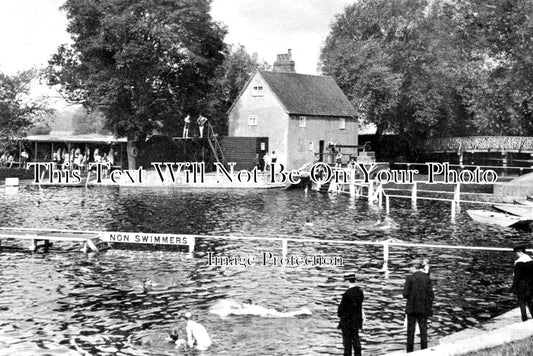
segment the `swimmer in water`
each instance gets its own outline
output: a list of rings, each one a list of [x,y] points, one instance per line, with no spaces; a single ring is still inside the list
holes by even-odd
[[[179,339],[179,335],[176,329],[173,329],[169,335],[167,339],[167,341],[168,341],[175,344],[176,346],[176,348],[186,348],[187,346],[187,341],[183,339]]]
[[[223,317],[229,315],[247,315],[263,317],[286,318],[312,314],[310,310],[306,308],[302,308],[298,310],[290,312],[282,311],[281,312],[277,310],[268,308],[254,304],[251,299],[245,299],[242,304],[231,301],[227,301],[223,304],[221,303],[218,308],[211,309],[211,312]]]
[[[189,311],[179,317],[186,320],[187,343],[190,349],[195,348],[198,350],[207,350],[211,346],[212,342],[204,326],[195,321],[192,320],[192,314]]]

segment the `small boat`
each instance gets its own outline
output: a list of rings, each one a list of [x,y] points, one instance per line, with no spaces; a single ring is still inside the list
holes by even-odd
[[[532,206],[533,206],[533,201],[532,201],[528,199],[529,200],[515,200],[514,203],[519,205]]]
[[[489,224],[498,225],[506,227],[510,227],[518,225],[526,225],[533,221],[533,219],[501,213],[484,210],[467,210],[468,215],[475,221],[477,222]]]
[[[495,204],[494,203],[493,208],[501,212],[509,214],[526,218],[533,218],[533,206],[517,204],[513,205],[505,204]]]

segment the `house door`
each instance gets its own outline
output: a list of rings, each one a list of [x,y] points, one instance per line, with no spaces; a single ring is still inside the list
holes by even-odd
[[[323,161],[324,143],[324,140],[320,140],[319,143],[319,156],[318,161],[321,162]]]

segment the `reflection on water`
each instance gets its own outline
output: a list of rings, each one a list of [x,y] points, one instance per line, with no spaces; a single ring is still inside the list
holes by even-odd
[[[81,254],[76,246],[65,243],[54,246],[49,254],[31,254],[21,249],[0,253],[0,350],[8,354],[47,355],[110,354],[133,355],[179,355],[165,337],[174,325],[184,330],[184,324],[176,318],[179,312],[191,311],[213,336],[214,346],[202,355],[328,355],[342,353],[341,335],[337,328],[337,305],[344,290],[342,274],[348,270],[357,272],[365,294],[364,308],[368,318],[362,338],[363,349],[366,354],[380,354],[404,348],[403,312],[405,303],[401,295],[409,260],[422,253],[430,258],[436,298],[433,317],[429,327],[430,340],[473,325],[513,308],[516,304],[508,289],[512,272],[513,253],[451,250],[430,250],[394,247],[390,250],[388,275],[379,272],[383,250],[378,247],[305,242],[289,244],[289,254],[343,256],[345,267],[220,267],[207,265],[207,252],[228,256],[253,256],[265,251],[280,255],[281,244],[263,241],[199,239],[193,257],[184,251],[146,248],[117,249],[95,256]],[[529,237],[520,232],[472,223],[463,211],[452,224],[448,205],[437,202],[419,202],[416,210],[412,210],[408,201],[391,200],[391,217],[361,200],[348,197],[308,193],[304,195],[302,191],[166,190],[96,188],[90,189],[63,188],[47,189],[22,188],[17,194],[0,193],[0,226],[206,234],[210,235],[289,236],[320,240],[383,240],[391,238],[409,242],[508,247]],[[249,315],[222,318],[208,311],[217,302],[230,299],[240,301],[249,298],[268,308],[295,310],[307,307],[313,314],[304,318],[265,318]],[[152,280],[149,290],[143,291],[142,280]]]

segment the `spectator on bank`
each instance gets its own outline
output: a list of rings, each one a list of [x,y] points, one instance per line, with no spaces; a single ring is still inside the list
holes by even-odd
[[[265,171],[269,170],[271,162],[271,158],[268,152],[268,150],[263,157],[264,167],[263,171],[264,170]]]
[[[21,160],[22,168],[26,168],[27,160],[28,162],[29,155],[25,149],[21,152]]]
[[[364,293],[356,284],[356,278],[355,274],[349,274],[344,276],[345,283],[348,288],[344,294],[343,294],[341,302],[338,307],[338,316],[340,319],[338,327],[342,332],[344,351],[344,356],[352,356],[352,348],[355,356],[361,356],[361,345],[360,341],[359,330],[363,328],[364,317],[363,308]]]
[[[114,151],[111,147],[107,155],[107,161],[110,165],[111,166],[115,165],[114,164]]]
[[[512,292],[517,296],[521,313],[522,322],[528,320],[526,305],[533,319],[533,261],[531,258],[526,252],[527,245],[521,244],[514,247],[513,251],[515,252],[518,258],[514,264],[514,269],[513,282],[511,288]]]
[[[421,260],[415,260],[412,264],[414,269],[414,273],[408,276],[404,285],[403,297],[407,299],[405,311],[407,315],[407,353],[414,351],[414,339],[416,326],[417,322],[420,330],[421,349],[427,349],[427,318],[432,315],[432,305],[434,298],[432,283],[428,273],[429,271],[429,263]]]
[[[93,155],[94,161],[96,163],[101,163],[102,161],[102,156],[101,156],[98,148],[96,148]]]
[[[340,169],[342,165],[342,153],[339,151],[336,156],[335,159],[335,169]]]

